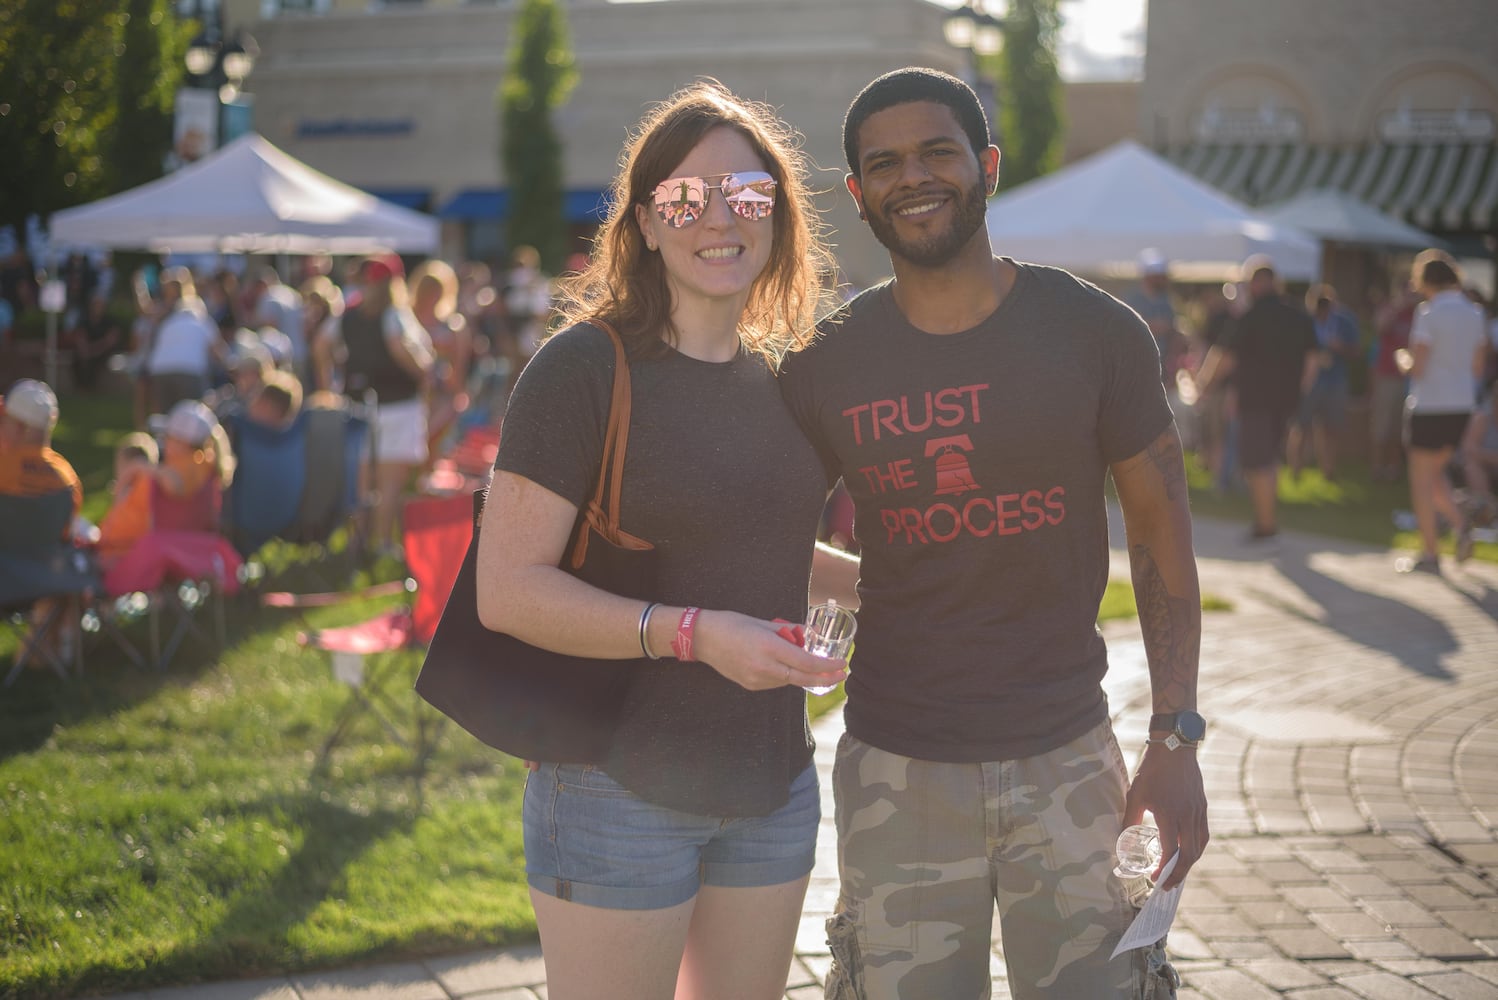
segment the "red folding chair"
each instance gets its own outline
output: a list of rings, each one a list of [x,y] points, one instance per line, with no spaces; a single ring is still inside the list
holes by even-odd
[[[500,429],[487,427],[474,427],[469,429],[449,452],[436,460],[424,483],[426,491],[433,494],[470,493],[487,485],[497,456],[500,437]]]
[[[473,501],[467,496],[416,499],[408,502],[403,511],[403,551],[410,578],[352,593],[314,594],[267,593],[261,598],[265,606],[298,609],[331,605],[355,598],[414,591],[411,606],[393,609],[358,624],[300,633],[297,640],[304,646],[329,652],[334,676],[350,687],[351,693],[318,757],[320,768],[356,717],[366,713],[378,720],[395,741],[414,751],[423,766],[433,746],[427,713],[416,712],[414,739],[407,736],[393,720],[399,706],[386,688],[386,680],[403,665],[399,657],[386,656],[368,670],[364,660],[371,655],[424,647],[431,640],[469,545],[473,529]]]

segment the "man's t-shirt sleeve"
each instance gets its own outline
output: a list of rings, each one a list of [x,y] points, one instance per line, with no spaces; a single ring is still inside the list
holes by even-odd
[[[1114,463],[1139,453],[1171,424],[1173,417],[1162,386],[1159,349],[1149,327],[1131,310],[1115,309],[1107,323],[1102,338],[1104,371],[1097,426],[1098,438],[1106,462]]]
[[[778,373],[778,383],[784,400],[793,418],[814,448],[823,467],[828,489],[834,487],[841,475],[835,454],[821,432],[817,419],[815,400],[815,358],[807,353],[817,348],[811,347],[799,352],[792,352],[782,359]]]
[[[551,338],[537,351],[523,371],[511,394],[495,468],[525,477],[581,508],[594,489],[602,455],[603,436],[612,394],[613,352],[606,334],[591,327],[574,327]]]

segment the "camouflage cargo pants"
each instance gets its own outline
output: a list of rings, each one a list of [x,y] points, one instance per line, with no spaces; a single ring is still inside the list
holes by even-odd
[[[1129,895],[1149,889],[1142,879],[1129,884],[1112,875],[1114,844],[1120,829],[1128,773],[1110,726],[1106,723],[1053,752],[1020,760],[978,764],[931,763],[881,751],[845,734],[838,747],[833,780],[839,841],[840,899],[827,928],[834,964],[827,981],[827,1000],[966,1000],[991,996],[992,919],[997,903],[1008,979],[1014,1000],[1162,1000],[1175,996],[1176,974],[1166,962],[1163,945],[1129,952],[1110,962],[1108,957],[1137,911]]]

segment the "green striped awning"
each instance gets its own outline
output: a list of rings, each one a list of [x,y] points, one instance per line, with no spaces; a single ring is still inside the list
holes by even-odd
[[[1443,144],[1378,143],[1361,146],[1337,147],[1302,144],[1191,144],[1166,149],[1163,154],[1178,166],[1238,200],[1254,206],[1282,201],[1304,191],[1325,188],[1345,191],[1387,213],[1422,228],[1450,232],[1498,232],[1498,143],[1455,142]]]

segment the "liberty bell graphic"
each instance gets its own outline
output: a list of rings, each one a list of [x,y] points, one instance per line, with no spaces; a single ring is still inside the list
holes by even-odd
[[[974,481],[969,463],[964,453],[974,449],[968,434],[948,437],[932,439],[926,443],[925,454],[928,458],[935,456],[936,488],[935,495],[950,495],[963,493],[982,488]]]

